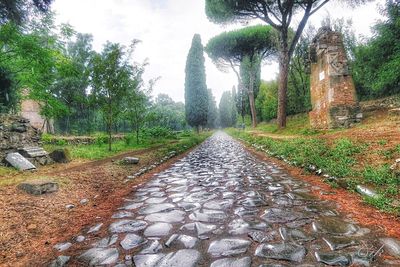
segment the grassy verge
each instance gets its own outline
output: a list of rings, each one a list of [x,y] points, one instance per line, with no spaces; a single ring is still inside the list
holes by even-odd
[[[80,159],[97,160],[106,158],[125,152],[139,150],[153,147],[161,145],[168,145],[172,143],[192,142],[189,140],[195,140],[200,139],[209,133],[203,133],[199,135],[192,132],[184,132],[175,135],[165,136],[167,137],[152,138],[146,137],[141,139],[140,143],[138,144],[131,138],[127,138],[123,140],[114,141],[112,145],[112,151],[109,151],[108,148],[107,139],[100,139],[94,144],[84,144],[77,145],[57,144],[59,145],[51,144],[45,144],[44,146],[47,151],[52,151],[57,148],[67,148],[71,153],[72,159]]]
[[[360,184],[374,185],[378,189],[379,196],[375,198],[365,198],[366,202],[382,210],[393,213],[400,214],[400,208],[391,204],[399,197],[400,179],[391,173],[388,165],[376,166],[369,165],[365,166],[358,161],[359,156],[369,151],[369,145],[365,143],[356,143],[349,139],[343,138],[334,140],[334,142],[329,142],[325,139],[314,137],[311,138],[299,137],[288,139],[277,139],[266,137],[255,136],[249,132],[232,129],[226,131],[231,135],[252,145],[272,156],[276,157],[292,165],[304,168],[309,171],[322,173],[324,178],[328,182],[335,186],[341,185],[350,190],[355,190],[356,186]]]
[[[71,145],[44,145],[48,152],[56,148],[68,148],[70,151],[73,159],[83,159],[96,160],[110,157],[117,154],[129,151],[133,151],[163,145],[156,150],[156,157],[160,159],[166,155],[170,155],[172,151],[176,156],[201,143],[213,133],[211,132],[203,132],[199,134],[192,132],[183,132],[172,137],[155,140],[150,138],[138,145],[121,141],[115,142],[113,145],[113,150],[110,152],[107,144]],[[63,179],[62,181],[54,177],[50,177],[39,173],[21,172],[9,167],[0,167],[0,187],[14,185],[27,180],[56,180],[62,184],[68,184],[68,180]]]

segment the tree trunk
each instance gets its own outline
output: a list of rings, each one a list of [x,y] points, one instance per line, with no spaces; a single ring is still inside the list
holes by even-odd
[[[257,127],[257,121],[254,96],[254,76],[253,71],[250,71],[250,84],[248,90],[249,101],[251,114],[252,120],[252,127],[255,128]]]
[[[139,144],[139,125],[137,122],[136,127],[136,143]]]
[[[110,117],[107,124],[109,125],[107,125],[109,137],[108,142],[108,150],[111,151],[112,151],[112,118],[110,115]]]
[[[277,115],[278,127],[281,129],[286,127],[286,114],[287,96],[288,74],[290,60],[289,56],[289,52],[287,42],[287,34],[281,32],[279,63],[279,79],[278,102],[278,110]]]

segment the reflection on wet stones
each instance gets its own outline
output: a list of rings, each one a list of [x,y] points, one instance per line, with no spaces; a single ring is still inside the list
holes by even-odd
[[[144,239],[144,238],[135,234],[127,234],[120,244],[125,250],[129,250],[135,248],[144,244],[148,241]]]
[[[250,238],[259,243],[267,242],[270,241],[274,240],[277,234],[277,232],[275,231],[266,232],[262,231],[251,231],[253,232],[249,232],[248,235]]]
[[[312,223],[312,228],[315,232],[326,233],[327,233],[331,235],[351,235],[356,233],[359,229],[356,225],[349,223],[343,221],[335,218],[323,217],[319,219],[319,220]]]
[[[251,263],[251,258],[249,257],[246,257],[242,258],[226,258],[217,260],[213,262],[210,266],[211,267],[250,267]]]
[[[164,236],[169,234],[170,230],[172,229],[172,225],[168,223],[159,222],[149,226],[145,229],[144,234],[145,236],[150,237]]]
[[[200,211],[196,211],[191,214],[190,214],[189,218],[194,221],[206,222],[215,223],[222,223],[227,217],[227,216],[224,212],[216,210],[213,210],[203,209]]]
[[[255,221],[246,221],[242,219],[237,219],[235,220],[234,220],[228,225],[229,229],[229,234],[236,235],[245,234],[251,231],[256,230],[264,230],[267,228],[267,224],[263,222],[257,220]]]
[[[148,215],[144,218],[146,221],[155,222],[166,222],[170,223],[181,222],[184,220],[185,212],[177,210],[173,210],[168,212],[155,213]]]
[[[284,210],[276,208],[272,208],[265,211],[265,213],[260,217],[264,220],[270,223],[286,223],[298,220],[307,218],[308,217],[304,214],[299,212],[293,211]]]
[[[327,265],[336,266],[347,266],[351,264],[351,259],[350,255],[345,255],[330,253],[315,252],[315,256],[318,262],[321,262]]]
[[[148,205],[143,208],[139,210],[139,214],[145,215],[153,213],[168,211],[169,211],[175,208],[175,205],[168,203],[164,203],[162,204],[154,204]]]
[[[154,241],[149,244],[149,245],[139,252],[139,254],[154,254],[160,252],[162,249],[163,248],[161,243],[157,240]]]
[[[267,258],[280,260],[284,260],[298,262],[302,262],[306,254],[306,250],[304,246],[297,245],[293,244],[283,243],[276,244],[262,244],[257,247],[255,254],[257,256]]]
[[[227,256],[239,254],[246,252],[248,247],[249,246],[251,242],[247,240],[239,239],[223,239],[221,240],[213,241],[210,245],[208,251],[213,257]]]
[[[194,237],[186,235],[182,235],[174,234],[169,238],[165,244],[168,247],[170,247],[174,244],[172,243],[176,244],[178,243],[182,245],[186,248],[193,248],[196,246],[198,239]]]
[[[124,220],[116,221],[109,226],[109,231],[112,233],[118,233],[131,232],[135,232],[141,230],[142,230],[146,227],[148,223],[144,221],[140,220],[125,220],[127,219]]]
[[[325,236],[327,237],[323,237],[323,239],[332,251],[337,250],[338,250],[351,246],[355,245],[358,243],[354,240],[346,237],[336,237],[330,236],[332,237]]]
[[[84,262],[88,265],[90,266],[105,265],[115,264],[118,259],[119,255],[118,249],[114,248],[92,248],[87,251],[80,256],[79,255],[79,260]]]

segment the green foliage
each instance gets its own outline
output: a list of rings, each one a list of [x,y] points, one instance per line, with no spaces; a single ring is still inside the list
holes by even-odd
[[[22,24],[32,13],[39,12],[46,12],[50,9],[50,5],[54,0],[12,0],[10,1],[6,0],[2,0],[0,6],[0,25],[7,24],[5,23],[12,22],[18,24]]]
[[[218,116],[218,110],[216,104],[215,98],[212,93],[212,89],[208,89],[208,105],[207,124],[207,128],[211,129],[215,129],[219,125]]]
[[[151,128],[152,127],[161,127],[168,128],[175,131],[180,131],[187,127],[185,117],[185,105],[181,102],[175,102],[172,98],[165,94],[159,94],[156,98],[149,112],[148,117],[146,120],[146,126]]]
[[[219,114],[220,124],[222,128],[230,127],[234,126],[236,123],[237,114],[236,107],[234,100],[232,97],[231,92],[227,91],[222,94],[219,104]]]
[[[103,133],[96,133],[95,138],[95,144],[100,147],[104,145],[104,144],[108,144],[109,140],[109,136],[107,134]]]
[[[370,182],[374,184],[379,185],[391,184],[400,185],[400,179],[395,176],[391,171],[389,165],[385,165],[378,168],[374,167],[368,166],[364,169],[363,174],[365,181]]]
[[[3,67],[0,66],[0,113],[16,112],[18,104],[19,95],[18,94],[17,89],[13,75],[7,68]]]
[[[93,96],[103,115],[107,128],[107,132],[109,136],[109,150],[111,150],[111,137],[113,128],[115,122],[122,112],[121,107],[123,100],[127,95],[128,89],[133,86],[134,82],[132,78],[133,72],[133,68],[129,62],[129,52],[121,45],[108,42],[104,47],[102,53],[94,55],[92,62],[93,67],[91,75],[91,79],[93,91]]]
[[[358,94],[364,99],[375,98],[395,94],[400,92],[400,6],[399,2],[387,1],[385,12],[388,18],[386,21],[379,23],[374,27],[375,31],[375,36],[366,43],[355,48],[355,60],[352,65],[352,69],[353,77],[355,81]]]
[[[148,137],[155,139],[170,138],[174,138],[176,137],[172,130],[170,128],[159,126],[156,127],[143,129],[143,136]]]
[[[207,124],[208,102],[208,94],[207,90],[205,68],[204,63],[205,61],[203,53],[203,48],[200,35],[195,34],[193,38],[191,47],[188,53],[185,70],[185,112],[187,121],[190,126],[198,128],[199,126],[203,126]]]
[[[238,94],[234,96],[237,108],[243,117],[251,111],[252,106],[250,105],[257,96],[260,80],[261,65],[262,61],[276,54],[276,34],[270,26],[256,25],[233,31],[223,33],[210,39],[205,49],[207,53],[212,60],[220,69],[224,70],[230,66],[239,79]],[[256,114],[252,114],[254,122],[256,121]],[[240,65],[239,72],[234,68]],[[256,113],[255,108],[253,113]]]
[[[278,102],[277,103],[278,82],[276,81],[261,81],[259,92],[259,93],[256,99],[256,107],[259,112],[261,120],[268,121],[272,119],[276,118]]]

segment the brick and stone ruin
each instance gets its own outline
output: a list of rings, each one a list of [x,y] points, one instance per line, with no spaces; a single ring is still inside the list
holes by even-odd
[[[362,119],[362,115],[357,99],[353,80],[349,72],[346,53],[344,48],[341,34],[324,27],[319,30],[310,47],[311,73],[311,100],[313,109],[310,113],[310,122],[312,127],[322,129],[349,127],[354,123],[358,122]]]
[[[0,114],[0,165],[6,166],[11,165],[20,170],[25,170],[34,169],[39,165],[43,165],[51,163],[52,161],[47,152],[43,150],[40,146],[39,148],[41,132],[30,124],[29,120],[17,115],[12,115]]]

